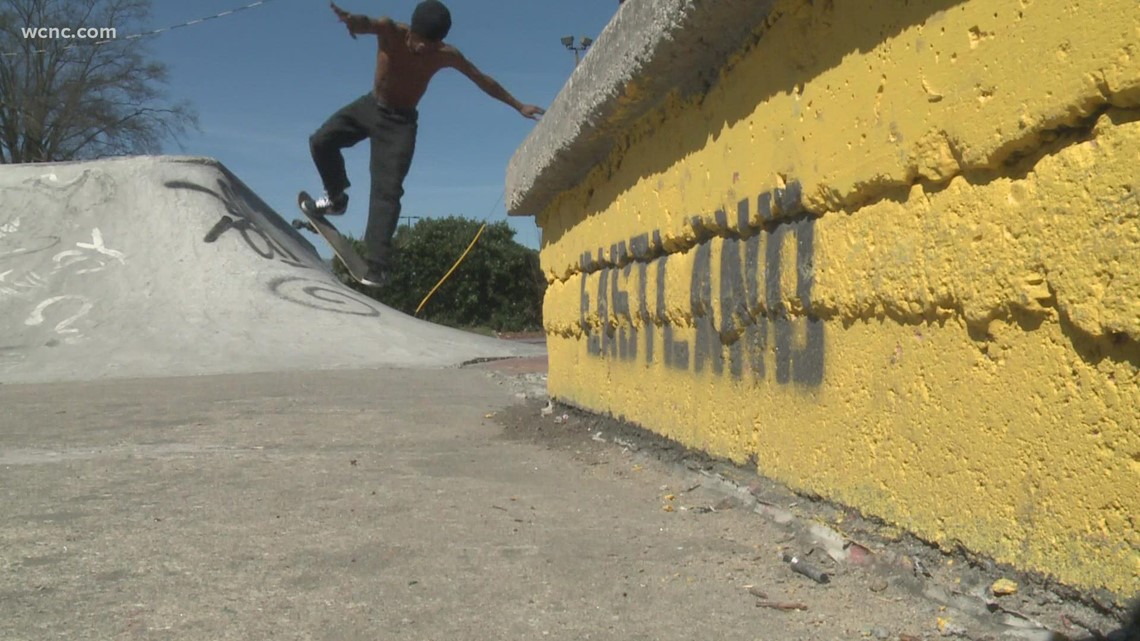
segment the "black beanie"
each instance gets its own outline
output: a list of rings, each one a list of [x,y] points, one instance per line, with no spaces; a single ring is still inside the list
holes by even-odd
[[[431,41],[441,41],[448,35],[451,25],[451,14],[445,5],[437,0],[425,0],[418,4],[413,13],[411,27],[411,31]]]

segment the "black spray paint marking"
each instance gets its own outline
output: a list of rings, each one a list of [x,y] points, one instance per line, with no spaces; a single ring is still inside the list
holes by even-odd
[[[218,184],[219,193],[194,183],[179,181],[171,181],[164,184],[168,187],[193,190],[213,196],[221,201],[229,215],[224,215],[211,229],[202,240],[207,243],[213,243],[227,231],[232,229],[238,231],[245,242],[255,253],[268,260],[278,260],[293,267],[308,268],[296,255],[277,242],[258,225],[255,219],[266,215],[254,210],[233,192],[229,185],[219,179]],[[259,240],[254,240],[255,235]]]
[[[0,261],[10,258],[42,252],[53,248],[59,245],[61,241],[60,237],[56,236],[43,236],[21,241],[29,244],[31,247],[21,247],[13,250],[0,252]]]
[[[646,233],[629,241],[637,266],[599,267],[605,253],[599,248],[596,261],[590,251],[580,257],[582,272],[598,271],[594,310],[602,325],[597,332],[589,323],[591,304],[586,276],[581,278],[580,305],[580,326],[587,335],[587,350],[591,356],[629,361],[638,358],[638,346],[643,344],[646,363],[662,362],[667,368],[743,378],[747,371],[757,382],[766,378],[765,354],[771,352],[775,362],[773,377],[777,383],[816,386],[822,384],[824,360],[824,325],[812,312],[811,291],[814,284],[814,217],[802,214],[800,185],[792,183],[788,187],[760,195],[755,202],[761,220],[774,221],[773,207],[781,222],[767,222],[762,229],[750,228],[750,202],[744,199],[737,204],[737,229],[752,233],[744,238],[722,238],[719,264],[713,265],[712,232],[694,219],[694,227],[701,242],[695,248],[690,277],[689,309],[695,328],[694,344],[674,339],[674,328],[667,315],[665,289],[671,256],[666,255],[651,259],[651,247],[661,247],[660,231],[653,232],[652,246]],[[806,315],[793,318],[784,302],[781,282],[783,254],[795,249],[795,295]],[[656,270],[656,307],[652,315],[647,308],[647,285],[649,268]],[[634,326],[628,287],[635,278],[640,304],[637,313],[641,330]],[[611,264],[625,256],[625,242],[609,247]],[[727,227],[728,212],[718,211],[715,216],[718,227]],[[717,269],[721,289],[714,291],[711,273]],[[796,344],[797,324],[802,327],[803,344]],[[716,318],[717,300],[722,317]],[[760,287],[762,277],[764,285],[762,302]]]
[[[689,349],[687,341],[677,341],[673,338],[674,328],[668,319],[665,301],[666,266],[668,256],[662,256],[655,259],[656,271],[656,302],[656,310],[657,316],[662,322],[662,339],[663,347],[662,351],[665,365],[676,369],[687,370],[689,365]],[[659,231],[654,231],[653,236],[656,246],[660,246],[661,238]]]
[[[279,277],[269,282],[269,290],[281,298],[316,310],[368,317],[378,317],[382,314],[373,302],[347,288],[330,285],[320,281],[297,277]]]
[[[204,242],[213,243],[229,230],[237,230],[245,242],[255,253],[268,260],[276,260],[292,267],[307,269],[312,267],[301,262],[299,258],[261,228],[261,224],[275,225],[269,216],[278,217],[272,210],[261,211],[249,205],[248,200],[255,197],[250,193],[240,198],[226,182],[218,180],[218,193],[195,183],[180,181],[172,181],[165,183],[168,188],[188,189],[210,195],[221,201],[227,212],[209,231],[204,238]],[[354,315],[374,317],[380,316],[380,310],[365,297],[346,287],[336,287],[320,281],[296,277],[280,277],[269,282],[269,290],[279,298],[317,310]],[[279,230],[286,234],[297,233],[291,227],[282,223]]]

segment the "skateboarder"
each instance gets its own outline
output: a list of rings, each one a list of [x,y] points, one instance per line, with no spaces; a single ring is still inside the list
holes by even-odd
[[[425,0],[415,7],[410,25],[399,23],[387,17],[374,18],[349,13],[331,2],[331,8],[353,38],[360,34],[375,34],[379,40],[373,87],[371,91],[333,114],[310,138],[312,156],[324,186],[325,196],[315,202],[316,213],[323,215],[342,215],[347,208],[349,183],[341,150],[368,138],[371,142],[370,172],[371,184],[368,219],[364,239],[369,273],[363,284],[377,286],[386,282],[391,243],[399,219],[404,180],[412,162],[417,130],[417,106],[434,74],[444,68],[454,68],[465,75],[487,94],[509,105],[525,117],[534,120],[545,111],[541,108],[519,102],[495,80],[478,69],[456,48],[443,42],[451,27],[451,16],[445,5],[436,0]]]

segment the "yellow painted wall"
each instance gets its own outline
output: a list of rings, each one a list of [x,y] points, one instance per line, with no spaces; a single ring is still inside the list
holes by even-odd
[[[610,158],[536,217],[544,233],[542,260],[551,282],[545,304],[552,395],[578,405],[616,415],[740,463],[754,461],[761,473],[876,514],[935,542],[965,547],[1082,588],[1105,587],[1124,599],[1140,592],[1140,58],[1140,5],[1133,0],[1080,3],[1038,0],[895,2],[781,0],[752,48],[737,55],[710,93],[691,100],[671,96],[618,143]]]

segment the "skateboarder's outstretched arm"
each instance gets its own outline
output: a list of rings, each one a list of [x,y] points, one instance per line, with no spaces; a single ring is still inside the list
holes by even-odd
[[[330,6],[340,21],[345,24],[353,38],[359,34],[370,34],[383,35],[388,33],[395,28],[395,22],[387,17],[373,18],[363,15],[349,13],[330,1]]]
[[[470,79],[487,94],[510,106],[526,118],[537,120],[537,116],[546,113],[543,109],[534,105],[524,104],[516,99],[492,77],[483,73],[472,63],[468,60],[456,49],[449,47],[449,66],[458,70]]]

